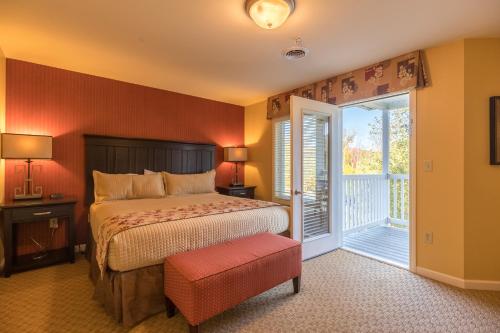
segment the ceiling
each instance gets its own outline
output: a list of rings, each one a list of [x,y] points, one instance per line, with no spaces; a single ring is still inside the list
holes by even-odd
[[[1,0],[0,5],[0,46],[8,57],[183,93],[241,105],[248,105],[274,94],[417,49],[428,47],[454,39],[472,37],[500,37],[500,0],[296,0],[296,10],[283,26],[275,30],[265,30],[258,27],[249,19],[244,10],[244,0],[107,0],[70,1],[66,0]],[[308,57],[298,61],[287,61],[281,55],[282,49],[293,45],[295,36],[303,37],[304,46],[310,49]]]
[[[377,110],[390,110],[388,111],[394,110],[401,109],[409,107],[409,94],[401,94],[385,98],[377,99],[353,105],[355,106],[364,109],[368,111]]]

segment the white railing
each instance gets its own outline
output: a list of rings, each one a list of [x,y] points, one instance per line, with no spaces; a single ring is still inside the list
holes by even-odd
[[[394,175],[343,175],[343,182],[344,204],[343,228],[345,233],[354,232],[372,226],[383,224],[387,224],[408,225],[409,215],[409,179],[408,175]]]
[[[352,232],[373,225],[377,225],[386,222],[388,216],[387,183],[387,178],[383,175],[346,175],[343,177],[344,209],[344,222],[343,227],[344,232],[348,231]]]
[[[389,174],[389,191],[390,193],[389,204],[390,202],[389,211],[390,224],[404,225],[408,225],[409,217],[409,178],[407,174]]]

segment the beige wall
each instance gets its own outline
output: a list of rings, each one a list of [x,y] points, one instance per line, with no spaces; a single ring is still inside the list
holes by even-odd
[[[489,166],[489,96],[500,96],[500,38],[495,39],[477,39],[465,41],[465,278],[470,279],[500,281],[500,166]]]
[[[431,79],[431,86],[417,91],[417,224],[417,266],[422,267],[460,278],[464,277],[464,136],[464,40],[424,50]],[[433,160],[433,172],[423,172],[424,160]],[[423,240],[426,232],[433,232],[433,244],[425,244]]]
[[[488,40],[461,40],[426,49],[425,53],[431,80],[431,86],[417,91],[417,266],[461,278],[484,280],[500,280],[500,214],[497,207],[500,202],[500,169],[488,165],[488,96],[500,95],[500,39]],[[271,199],[271,122],[265,119],[266,103],[262,102],[246,108],[245,129],[246,144],[256,147],[252,152],[252,161],[245,169],[247,182],[258,185],[260,198]],[[433,160],[433,172],[423,172],[424,160]],[[424,244],[425,232],[433,232],[433,244]]]
[[[272,200],[272,122],[266,119],[266,107],[267,103],[265,101],[249,106],[245,108],[245,144],[249,149],[249,161],[245,163],[245,183],[249,185],[256,185],[256,198],[264,200]]]

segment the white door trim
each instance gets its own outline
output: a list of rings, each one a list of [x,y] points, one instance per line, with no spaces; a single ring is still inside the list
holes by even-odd
[[[410,256],[409,269],[412,272],[416,272],[417,266],[417,229],[416,225],[417,217],[417,146],[417,116],[416,118],[417,106],[416,89],[412,89],[409,93],[410,126],[410,181],[409,185],[410,199],[410,213],[409,230],[410,234],[409,245]]]

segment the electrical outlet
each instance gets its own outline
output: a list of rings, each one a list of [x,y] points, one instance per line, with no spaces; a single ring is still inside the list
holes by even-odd
[[[86,250],[86,244],[77,244],[79,245],[75,245],[75,253],[82,254],[84,254]]]
[[[433,244],[433,233],[431,232],[426,232],[425,234],[425,238],[424,242],[427,244]]]
[[[58,219],[56,218],[53,218],[49,219],[49,228],[53,229],[57,229],[58,227]]]

